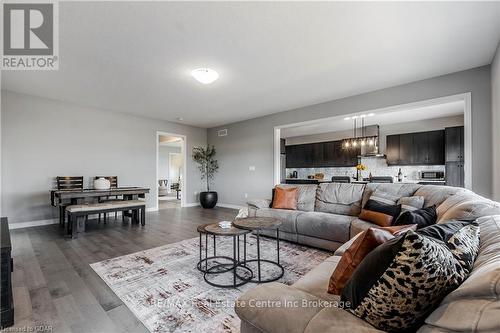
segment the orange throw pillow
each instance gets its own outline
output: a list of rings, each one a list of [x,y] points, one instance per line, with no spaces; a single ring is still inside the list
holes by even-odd
[[[349,280],[357,266],[360,264],[364,257],[378,246],[395,237],[393,235],[390,231],[377,228],[370,228],[362,233],[351,245],[344,253],[341,258],[329,280],[328,293],[340,295],[343,288],[347,281]]]
[[[298,192],[298,188],[294,187],[288,188],[284,188],[277,186],[275,188],[275,194],[272,205],[272,208],[278,209],[282,209],[297,210]]]

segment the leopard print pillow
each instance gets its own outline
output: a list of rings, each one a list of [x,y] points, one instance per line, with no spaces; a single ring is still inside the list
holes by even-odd
[[[416,330],[431,311],[436,308],[443,298],[462,283],[469,274],[478,248],[479,240],[478,233],[472,228],[465,228],[448,240],[456,246],[454,251],[446,242],[409,231],[398,239],[380,246],[366,257],[365,260],[377,260],[377,252],[386,245],[393,248],[380,253],[394,253],[392,260],[386,258],[388,265],[381,268],[379,262],[378,269],[382,271],[378,278],[372,279],[373,284],[366,286],[358,286],[362,290],[367,292],[362,295],[356,290],[351,312],[379,329],[391,332],[399,332],[409,330]],[[345,288],[357,288],[350,280],[343,291],[342,300],[348,300],[349,291],[344,294]],[[360,274],[367,274],[362,268]],[[357,278],[355,272],[351,280]]]

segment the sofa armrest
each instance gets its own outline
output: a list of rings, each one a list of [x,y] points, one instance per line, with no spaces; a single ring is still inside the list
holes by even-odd
[[[301,307],[303,301],[318,301],[317,297],[289,286],[275,282],[261,285],[243,294],[236,303],[235,311],[241,320],[263,332],[282,333],[303,333],[308,323],[321,309],[320,307]],[[298,303],[297,306],[292,306]]]
[[[313,333],[322,331],[335,333],[372,332],[380,332],[367,323],[339,307],[339,300],[325,301],[313,295],[290,286],[275,282],[261,285],[243,294],[236,303],[235,310],[237,314],[247,327],[252,327],[257,331],[269,333]]]
[[[247,201],[247,206],[248,204],[249,208],[258,209],[265,208],[269,208],[271,201],[270,199],[254,199]]]

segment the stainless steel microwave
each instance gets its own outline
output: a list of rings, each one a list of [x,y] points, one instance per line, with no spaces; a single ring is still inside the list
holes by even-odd
[[[444,171],[420,171],[420,179],[425,180],[443,180],[445,179],[445,175]]]

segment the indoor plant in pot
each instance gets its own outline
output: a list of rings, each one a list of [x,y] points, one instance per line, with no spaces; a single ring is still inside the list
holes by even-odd
[[[194,147],[192,156],[194,161],[198,163],[198,166],[201,173],[201,178],[206,181],[206,185],[207,191],[204,192],[200,192],[200,203],[203,208],[213,208],[217,203],[218,197],[216,191],[210,191],[210,182],[214,177],[215,174],[218,169],[218,162],[214,159],[216,152],[214,145],[205,147]]]

